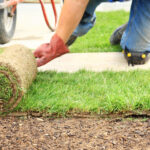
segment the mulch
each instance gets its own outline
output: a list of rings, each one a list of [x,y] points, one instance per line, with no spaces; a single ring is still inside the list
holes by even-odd
[[[81,150],[150,150],[150,119],[112,119],[104,118],[106,119],[90,118],[62,118],[54,119],[48,118],[26,117],[7,117],[3,118],[0,118],[0,150],[70,150],[74,149]]]

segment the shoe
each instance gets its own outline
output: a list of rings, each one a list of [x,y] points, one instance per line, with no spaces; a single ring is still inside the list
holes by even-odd
[[[66,44],[68,46],[70,46],[74,43],[77,38],[77,36],[71,35],[69,39]]]
[[[123,51],[124,54],[126,61],[127,59],[128,65],[133,65],[131,66],[137,65],[141,65],[146,63],[148,59],[148,54],[150,53],[146,52],[133,52],[129,51],[127,48],[124,50]]]
[[[111,45],[115,45],[120,44],[121,39],[124,32],[125,31],[128,24],[128,23],[125,24],[116,29],[113,33],[110,38],[110,41]]]

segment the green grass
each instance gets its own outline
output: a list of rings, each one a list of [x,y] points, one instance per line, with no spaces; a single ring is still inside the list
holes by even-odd
[[[0,99],[2,99],[6,101],[7,101],[11,98],[12,94],[12,91],[11,86],[12,86],[10,82],[6,76],[4,74],[0,73]],[[3,71],[8,69],[0,66],[0,71],[3,70]],[[0,54],[3,52],[3,48],[0,48]]]
[[[4,51],[2,50],[4,49],[0,48],[0,54]]]
[[[2,99],[6,101],[6,102],[11,98],[13,94],[11,86],[12,86],[10,82],[6,76],[0,73],[0,99]],[[0,66],[0,70],[1,72],[1,68]]]
[[[71,52],[79,53],[82,52],[108,52],[121,51],[121,47],[119,45],[115,46],[111,46],[109,42],[109,39],[114,30],[121,25],[127,22],[129,17],[129,13],[122,11],[116,11],[114,12],[98,12],[96,13],[97,17],[96,25],[93,28],[93,29],[88,32],[85,36],[78,38],[76,42],[70,47]]]
[[[12,82],[15,86],[15,95],[14,99],[16,100],[21,89],[19,83],[18,84],[15,74],[14,76],[14,72],[10,71],[7,67],[1,66],[0,65],[0,99],[2,99],[7,103],[10,99],[10,97],[11,99],[13,95]],[[9,74],[9,78],[12,80],[10,81],[7,76],[3,73],[1,73],[1,72],[5,72],[8,76]]]
[[[73,110],[81,112],[91,112],[99,114],[102,113],[121,112],[125,111],[138,110],[138,111],[143,110],[150,110],[150,83],[149,85],[150,77],[150,71],[143,71],[121,72],[103,72],[99,73],[81,71],[71,74],[67,73],[45,72],[44,73],[40,72],[37,77],[35,81],[28,92],[25,96],[20,104],[17,108],[18,111],[42,111],[44,110],[50,113],[57,113],[61,115]]]
[[[150,110],[150,83],[149,85],[150,77],[150,71],[140,71],[136,71],[126,72],[105,72],[97,73],[93,72],[81,71],[71,74],[67,73],[45,72],[39,72],[36,79],[28,91],[25,95],[23,99],[16,109],[18,111],[46,111],[50,113],[57,113],[62,115],[70,111],[81,112],[90,112],[99,114],[104,113],[132,111],[136,110],[140,111],[145,110]],[[71,47],[71,52],[96,52],[119,51],[121,50],[120,46],[111,46],[109,43],[109,38],[112,32],[120,25],[124,23],[128,20],[128,13],[121,11],[105,13],[97,13],[97,22],[95,27],[86,35],[78,39],[76,43]]]

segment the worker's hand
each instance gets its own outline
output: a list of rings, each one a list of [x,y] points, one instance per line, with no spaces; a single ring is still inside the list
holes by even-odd
[[[50,42],[50,43],[43,44],[37,48],[35,52],[34,51],[34,55],[37,59],[37,66],[39,67],[46,64],[47,63],[53,59],[62,55],[69,52],[68,48],[67,47],[61,38],[56,34],[52,37],[52,38]]]

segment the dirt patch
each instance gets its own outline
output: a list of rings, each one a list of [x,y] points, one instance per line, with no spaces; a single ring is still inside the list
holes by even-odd
[[[79,149],[85,149],[91,150],[95,149],[100,150],[150,150],[150,120],[145,120],[113,119],[93,119],[85,118],[79,119],[75,118],[65,119],[56,119],[54,120],[46,118],[26,118],[22,117],[20,118],[16,118],[10,117],[12,118],[0,118],[0,149],[9,150],[7,149],[24,150],[26,149],[31,150],[37,149],[46,150],[50,150],[48,149],[54,150],[58,149],[62,150]]]

